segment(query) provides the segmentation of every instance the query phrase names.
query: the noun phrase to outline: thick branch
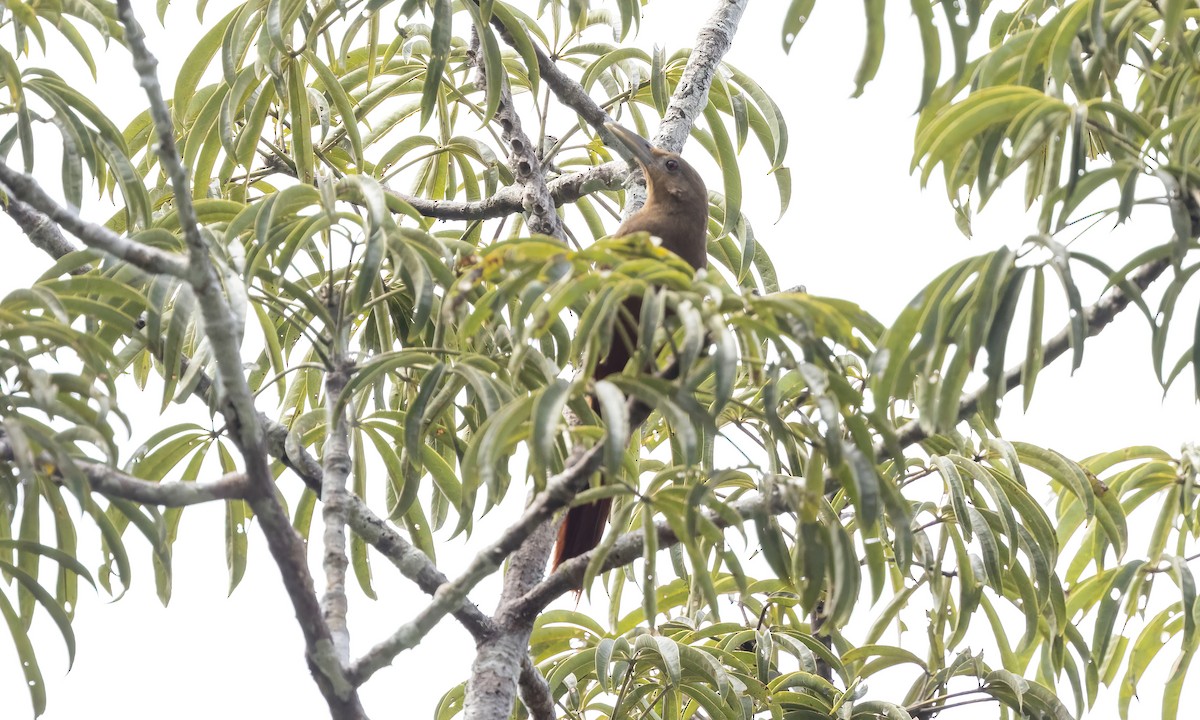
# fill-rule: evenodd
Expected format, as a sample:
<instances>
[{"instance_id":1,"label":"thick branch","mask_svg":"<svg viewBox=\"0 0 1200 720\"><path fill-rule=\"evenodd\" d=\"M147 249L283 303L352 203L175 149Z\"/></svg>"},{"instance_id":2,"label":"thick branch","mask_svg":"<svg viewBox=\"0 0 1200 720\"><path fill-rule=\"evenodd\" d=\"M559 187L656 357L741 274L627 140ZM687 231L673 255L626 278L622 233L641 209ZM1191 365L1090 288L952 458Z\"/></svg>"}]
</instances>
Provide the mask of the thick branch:
<instances>
[{"instance_id":1,"label":"thick branch","mask_svg":"<svg viewBox=\"0 0 1200 720\"><path fill-rule=\"evenodd\" d=\"M391 562L404 576L415 583L423 592L432 595L449 580L428 557L371 510L363 500L352 494L347 494L348 522L353 531ZM320 463L302 447L287 448L288 428L260 413L259 420L265 430L268 453L290 469L311 489L319 495L324 484L324 472ZM521 684L535 718L553 717L553 704L544 681L527 657L522 666ZM495 633L494 622L467 599L451 613L477 641L482 641ZM212 382L202 373L193 393L209 403ZM550 716L533 713L533 707L551 707ZM540 688L542 695L537 697Z\"/></svg>"},{"instance_id":2,"label":"thick branch","mask_svg":"<svg viewBox=\"0 0 1200 720\"><path fill-rule=\"evenodd\" d=\"M500 601L495 618L499 631L496 636L479 645L469 678L464 705L466 720L482 720L507 715L511 710L514 689L524 690L520 682L521 660L528 655L530 637L533 627L533 619L517 618L516 622L507 610L511 604L538 584L544 576L546 564L552 551L557 534L558 523L542 522L510 557Z\"/></svg>"},{"instance_id":3,"label":"thick branch","mask_svg":"<svg viewBox=\"0 0 1200 720\"><path fill-rule=\"evenodd\" d=\"M353 686L346 681L308 569L305 548L277 498L254 402L243 369L236 323L199 230L191 198L190 177L177 152L170 112L156 74L157 62L145 46L145 36L134 15L130 0L118 0L118 15L126 30L126 39L148 101L157 136L159 160L170 179L177 211L189 251L187 278L197 298L205 323L205 331L216 361L222 410L244 461L254 490L248 500L258 519L282 578L302 631L311 672L335 720L356 720L365 717Z\"/></svg>"},{"instance_id":4,"label":"thick branch","mask_svg":"<svg viewBox=\"0 0 1200 720\"><path fill-rule=\"evenodd\" d=\"M519 185L512 185L499 189L493 196L477 201L460 201L432 200L414 196L386 187L386 193L410 205L421 215L442 220L468 221L483 220L505 217L523 211L522 197L523 191ZM571 203L591 193L603 190L619 190L628 172L628 165L622 161L613 161L550 180L546 183L552 203L556 206Z\"/></svg>"},{"instance_id":5,"label":"thick branch","mask_svg":"<svg viewBox=\"0 0 1200 720\"><path fill-rule=\"evenodd\" d=\"M228 474L215 481L198 483L178 482L153 483L121 473L98 463L85 463L79 465L94 491L110 497L116 497L143 504L170 507L181 507L219 500L241 499L247 497L251 490L250 479L243 473Z\"/></svg>"},{"instance_id":6,"label":"thick branch","mask_svg":"<svg viewBox=\"0 0 1200 720\"><path fill-rule=\"evenodd\" d=\"M326 578L326 589L322 599L323 613L331 634L338 661L343 666L349 666L348 602L346 592L346 578L349 561L347 550L346 526L348 515L348 501L347 480L351 467L349 432L346 409L343 403L343 392L349 379L350 365L343 363L327 372L325 380L329 435L324 455L323 478L321 489L324 552L323 567ZM344 357L345 347L339 347L338 358Z\"/></svg>"},{"instance_id":7,"label":"thick branch","mask_svg":"<svg viewBox=\"0 0 1200 720\"><path fill-rule=\"evenodd\" d=\"M487 77L484 63L479 59L480 41L477 27L472 29L471 51L476 68L476 86L486 92L488 82L500 84L498 105L496 117L501 127L501 137L510 147L509 164L516 183L521 189L521 203L526 222L531 231L556 238L565 242L565 234L561 219L557 215L554 202L548 189L536 147L523 131L520 117L516 110L505 73L496 79Z\"/></svg>"},{"instance_id":8,"label":"thick branch","mask_svg":"<svg viewBox=\"0 0 1200 720\"><path fill-rule=\"evenodd\" d=\"M0 183L6 188L10 198L41 213L78 238L87 246L129 263L149 273L183 277L187 271L187 264L181 257L137 242L122 236L103 226L85 221L75 210L61 206L30 176L12 169L0 158Z\"/></svg>"},{"instance_id":9,"label":"thick branch","mask_svg":"<svg viewBox=\"0 0 1200 720\"><path fill-rule=\"evenodd\" d=\"M4 208L7 213L19 226L34 246L42 250L56 260L79 250L64 234L61 228L45 214L14 196L10 196ZM88 264L71 269L71 274L78 275L89 272L93 267Z\"/></svg>"},{"instance_id":10,"label":"thick branch","mask_svg":"<svg viewBox=\"0 0 1200 720\"><path fill-rule=\"evenodd\" d=\"M748 0L721 0L713 14L700 30L686 66L667 107L654 142L659 147L675 152L680 152L690 134L694 121L704 110L708 103L708 97L712 83L721 62L731 45Z\"/></svg>"}]
</instances>

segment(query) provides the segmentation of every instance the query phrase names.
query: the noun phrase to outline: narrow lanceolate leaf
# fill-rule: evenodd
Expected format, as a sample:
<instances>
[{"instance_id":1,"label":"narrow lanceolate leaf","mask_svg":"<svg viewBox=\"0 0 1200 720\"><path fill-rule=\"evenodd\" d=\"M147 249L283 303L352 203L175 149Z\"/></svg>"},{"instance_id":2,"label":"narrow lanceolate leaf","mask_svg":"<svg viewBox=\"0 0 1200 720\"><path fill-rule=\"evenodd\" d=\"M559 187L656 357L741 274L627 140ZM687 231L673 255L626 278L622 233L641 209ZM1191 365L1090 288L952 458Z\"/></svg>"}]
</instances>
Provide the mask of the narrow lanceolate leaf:
<instances>
[{"instance_id":1,"label":"narrow lanceolate leaf","mask_svg":"<svg viewBox=\"0 0 1200 720\"><path fill-rule=\"evenodd\" d=\"M288 69L287 76L288 97L291 123L292 159L296 165L297 178L303 183L307 184L312 182L314 178L315 157L311 137L310 106L304 80L304 63L297 58Z\"/></svg>"},{"instance_id":2,"label":"narrow lanceolate leaf","mask_svg":"<svg viewBox=\"0 0 1200 720\"><path fill-rule=\"evenodd\" d=\"M709 331L715 340L716 346L713 355L715 378L714 403L712 410L714 415L720 412L732 398L738 367L738 348L736 339L727 326L718 318L711 318L708 324Z\"/></svg>"},{"instance_id":3,"label":"narrow lanceolate leaf","mask_svg":"<svg viewBox=\"0 0 1200 720\"><path fill-rule=\"evenodd\" d=\"M356 312L365 307L372 291L375 287L379 278L387 244L387 237L380 226L372 222L368 224L364 239L362 261L355 282L349 308L349 312ZM360 180L362 176L350 176Z\"/></svg>"},{"instance_id":4,"label":"narrow lanceolate leaf","mask_svg":"<svg viewBox=\"0 0 1200 720\"><path fill-rule=\"evenodd\" d=\"M1027 349L1024 362L1021 367L1021 380L1023 388L1023 407L1027 411L1032 399L1036 380L1042 366L1044 353L1042 342L1042 327L1044 311L1045 279L1042 266L1037 266L1034 270L1034 288L1032 297L1030 323Z\"/></svg>"},{"instance_id":5,"label":"narrow lanceolate leaf","mask_svg":"<svg viewBox=\"0 0 1200 720\"><path fill-rule=\"evenodd\" d=\"M815 0L792 0L790 5L785 15L782 27L782 42L784 51L789 52L799 33L807 23L815 4Z\"/></svg>"},{"instance_id":6,"label":"narrow lanceolate leaf","mask_svg":"<svg viewBox=\"0 0 1200 720\"><path fill-rule=\"evenodd\" d=\"M58 628L63 638L67 648L69 665L73 664L75 653L75 639L70 618L64 609L49 591L44 588L33 578L19 568L0 559L0 569L6 577L10 576L15 579L20 587L28 591L50 616Z\"/></svg>"},{"instance_id":7,"label":"narrow lanceolate leaf","mask_svg":"<svg viewBox=\"0 0 1200 720\"><path fill-rule=\"evenodd\" d=\"M32 643L21 619L4 593L0 591L0 613L4 618L25 677L35 717L44 714L46 707L46 696L45 687Z\"/></svg>"},{"instance_id":8,"label":"narrow lanceolate leaf","mask_svg":"<svg viewBox=\"0 0 1200 720\"><path fill-rule=\"evenodd\" d=\"M414 400L407 406L404 433L406 451L409 462L414 464L415 469L419 471L421 467L421 447L426 421L425 417L429 404L435 393L440 387L446 368L445 363L439 362L424 376Z\"/></svg>"},{"instance_id":9,"label":"narrow lanceolate leaf","mask_svg":"<svg viewBox=\"0 0 1200 720\"><path fill-rule=\"evenodd\" d=\"M1102 663L1113 639L1113 633L1121 606L1127 601L1126 592L1134 581L1135 575L1144 569L1144 561L1133 560L1118 569L1111 571L1105 582L1106 590L1102 595L1097 613L1092 648L1093 655L1097 658L1098 664Z\"/></svg>"},{"instance_id":10,"label":"narrow lanceolate leaf","mask_svg":"<svg viewBox=\"0 0 1200 720\"><path fill-rule=\"evenodd\" d=\"M353 104L338 78L329 67L322 62L315 52L310 50L305 53L305 57L310 65L316 72L337 110L350 143L355 163L360 168L364 166L363 143Z\"/></svg>"},{"instance_id":11,"label":"narrow lanceolate leaf","mask_svg":"<svg viewBox=\"0 0 1200 720\"><path fill-rule=\"evenodd\" d=\"M645 621L651 630L654 631L657 612L657 592L658 582L655 574L658 548L658 538L654 523L654 510L652 505L648 500L642 504L643 554L643 600L642 607Z\"/></svg>"},{"instance_id":12,"label":"narrow lanceolate leaf","mask_svg":"<svg viewBox=\"0 0 1200 720\"><path fill-rule=\"evenodd\" d=\"M1194 329L1193 342L1193 346L1191 350L1191 359L1193 372L1194 386L1194 392L1199 399L1200 397L1200 311L1198 311Z\"/></svg>"},{"instance_id":13,"label":"narrow lanceolate leaf","mask_svg":"<svg viewBox=\"0 0 1200 720\"><path fill-rule=\"evenodd\" d=\"M657 46L653 49L650 80L652 99L656 110L661 114L665 114L670 97L667 85L664 67L666 62L665 49Z\"/></svg>"},{"instance_id":14,"label":"narrow lanceolate leaf","mask_svg":"<svg viewBox=\"0 0 1200 720\"><path fill-rule=\"evenodd\" d=\"M475 61L483 60L484 73L487 78L483 122L484 126L493 118L499 106L504 84L507 80L507 71L504 66L498 41L489 24L482 18L480 7L473 2L465 2L464 6L474 21L480 40L483 57Z\"/></svg>"},{"instance_id":15,"label":"narrow lanceolate leaf","mask_svg":"<svg viewBox=\"0 0 1200 720\"><path fill-rule=\"evenodd\" d=\"M540 478L548 468L558 434L558 428L563 419L562 413L570 394L571 385L568 380L560 378L548 385L535 400L532 413L532 428L531 457L536 475Z\"/></svg>"},{"instance_id":16,"label":"narrow lanceolate leaf","mask_svg":"<svg viewBox=\"0 0 1200 720\"><path fill-rule=\"evenodd\" d=\"M934 16L932 6L929 0L911 0L912 9L918 23L922 46L924 65L921 94L917 109L919 112L928 102L936 86L940 73L942 52L938 30L934 23Z\"/></svg>"},{"instance_id":17,"label":"narrow lanceolate leaf","mask_svg":"<svg viewBox=\"0 0 1200 720\"><path fill-rule=\"evenodd\" d=\"M227 28L234 17L241 15L243 9L239 7L224 17L200 39L181 66L179 73L175 80L173 104L172 108L175 125L181 130L185 130L191 124L187 120L192 116L189 110L190 103L196 95L196 89L203 74L220 48Z\"/></svg>"},{"instance_id":18,"label":"narrow lanceolate leaf","mask_svg":"<svg viewBox=\"0 0 1200 720\"><path fill-rule=\"evenodd\" d=\"M431 116L440 91L443 73L449 58L452 33L452 19L453 13L451 0L432 0L434 20L430 38L431 51L422 90L420 124L423 128Z\"/></svg>"},{"instance_id":19,"label":"narrow lanceolate leaf","mask_svg":"<svg viewBox=\"0 0 1200 720\"><path fill-rule=\"evenodd\" d=\"M606 428L606 436L604 452L606 468L610 478L617 477L629 439L630 429L625 396L614 384L605 380L600 380L595 383L594 390Z\"/></svg>"},{"instance_id":20,"label":"narrow lanceolate leaf","mask_svg":"<svg viewBox=\"0 0 1200 720\"><path fill-rule=\"evenodd\" d=\"M885 0L864 0L867 20L867 37L866 44L861 62L855 77L856 88L852 97L860 97L867 83L874 79L880 65L885 41L884 18Z\"/></svg>"},{"instance_id":21,"label":"narrow lanceolate leaf","mask_svg":"<svg viewBox=\"0 0 1200 720\"><path fill-rule=\"evenodd\" d=\"M713 104L709 104L704 111L705 118L712 134L718 160L721 166L726 206L721 234L726 235L736 226L741 214L742 192L742 184L736 149L720 115Z\"/></svg>"},{"instance_id":22,"label":"narrow lanceolate leaf","mask_svg":"<svg viewBox=\"0 0 1200 720\"><path fill-rule=\"evenodd\" d=\"M792 194L792 178L790 168L781 166L773 170L771 174L775 178L779 194L780 202L780 208L779 215L776 222L783 217L789 207Z\"/></svg>"},{"instance_id":23,"label":"narrow lanceolate leaf","mask_svg":"<svg viewBox=\"0 0 1200 720\"><path fill-rule=\"evenodd\" d=\"M513 47L521 57L524 64L529 81L529 88L532 95L537 96L539 91L540 83L540 70L533 42L527 29L523 27L521 22L511 10L503 2L498 3L492 2L490 10L509 32Z\"/></svg>"}]
</instances>

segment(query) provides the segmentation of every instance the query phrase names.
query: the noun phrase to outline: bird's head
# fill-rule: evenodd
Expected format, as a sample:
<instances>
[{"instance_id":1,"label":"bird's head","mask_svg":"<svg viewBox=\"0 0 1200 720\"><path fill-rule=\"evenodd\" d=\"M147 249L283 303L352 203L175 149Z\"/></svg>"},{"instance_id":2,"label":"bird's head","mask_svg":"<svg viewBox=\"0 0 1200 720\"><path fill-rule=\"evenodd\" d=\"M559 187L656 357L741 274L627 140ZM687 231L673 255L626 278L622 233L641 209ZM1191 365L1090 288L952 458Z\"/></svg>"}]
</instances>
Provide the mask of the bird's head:
<instances>
[{"instance_id":1,"label":"bird's head","mask_svg":"<svg viewBox=\"0 0 1200 720\"><path fill-rule=\"evenodd\" d=\"M699 173L678 154L655 147L648 140L618 124L609 122L604 125L619 142L627 148L639 164L647 181L647 205L657 202L700 206L707 215L708 196L705 184Z\"/></svg>"}]
</instances>

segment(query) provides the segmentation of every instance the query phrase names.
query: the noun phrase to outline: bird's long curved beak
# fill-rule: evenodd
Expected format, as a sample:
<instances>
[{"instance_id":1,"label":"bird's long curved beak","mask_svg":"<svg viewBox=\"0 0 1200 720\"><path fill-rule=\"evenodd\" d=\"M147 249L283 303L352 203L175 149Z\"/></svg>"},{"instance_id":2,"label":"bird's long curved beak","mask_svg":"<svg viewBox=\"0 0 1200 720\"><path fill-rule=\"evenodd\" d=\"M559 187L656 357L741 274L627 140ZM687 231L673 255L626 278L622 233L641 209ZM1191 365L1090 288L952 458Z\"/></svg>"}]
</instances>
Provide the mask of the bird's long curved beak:
<instances>
[{"instance_id":1,"label":"bird's long curved beak","mask_svg":"<svg viewBox=\"0 0 1200 720\"><path fill-rule=\"evenodd\" d=\"M611 122L606 122L604 126L621 144L625 146L644 167L652 164L654 160L653 147L648 140L618 124Z\"/></svg>"}]
</instances>

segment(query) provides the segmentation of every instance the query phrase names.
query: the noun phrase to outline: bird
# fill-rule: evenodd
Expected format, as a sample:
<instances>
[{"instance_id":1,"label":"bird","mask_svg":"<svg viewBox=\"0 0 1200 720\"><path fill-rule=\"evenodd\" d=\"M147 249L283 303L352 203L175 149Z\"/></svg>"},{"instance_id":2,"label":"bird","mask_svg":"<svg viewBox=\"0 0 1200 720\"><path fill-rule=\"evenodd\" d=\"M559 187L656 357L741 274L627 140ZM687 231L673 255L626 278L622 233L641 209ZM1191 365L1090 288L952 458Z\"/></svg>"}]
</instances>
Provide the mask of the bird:
<instances>
[{"instance_id":1,"label":"bird","mask_svg":"<svg viewBox=\"0 0 1200 720\"><path fill-rule=\"evenodd\" d=\"M677 153L655 147L650 141L616 123L608 122L604 126L630 153L642 170L647 186L646 201L642 207L623 221L612 237L617 238L644 231L661 240L661 246L674 253L698 270L707 267L708 195L702 176ZM559 530L552 568L556 569L564 562L590 551L600 542L609 513L611 497L570 508ZM613 337L607 356L597 363L592 377L597 380L623 371L638 346L638 322L641 306L640 298L630 298L624 302L615 322Z\"/></svg>"}]
</instances>

